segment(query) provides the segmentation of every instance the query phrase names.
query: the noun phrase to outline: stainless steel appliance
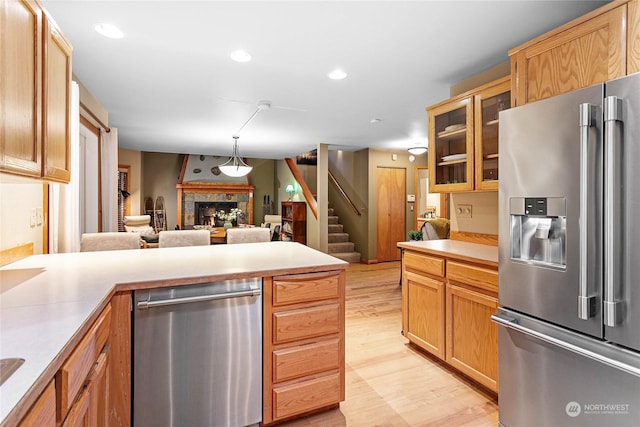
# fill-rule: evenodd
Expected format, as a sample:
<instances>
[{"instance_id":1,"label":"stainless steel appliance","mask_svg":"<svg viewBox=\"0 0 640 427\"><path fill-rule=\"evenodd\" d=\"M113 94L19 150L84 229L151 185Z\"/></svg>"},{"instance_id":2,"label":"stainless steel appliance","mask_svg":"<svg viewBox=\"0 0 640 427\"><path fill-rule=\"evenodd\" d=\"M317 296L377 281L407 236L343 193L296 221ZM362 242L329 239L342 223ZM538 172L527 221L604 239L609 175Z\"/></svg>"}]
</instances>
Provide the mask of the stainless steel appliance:
<instances>
[{"instance_id":1,"label":"stainless steel appliance","mask_svg":"<svg viewBox=\"0 0 640 427\"><path fill-rule=\"evenodd\" d=\"M134 295L133 338L133 425L137 427L176 426L244 426L258 424L262 418L262 278L252 278L136 291Z\"/></svg>"},{"instance_id":2,"label":"stainless steel appliance","mask_svg":"<svg viewBox=\"0 0 640 427\"><path fill-rule=\"evenodd\" d=\"M634 75L500 112L499 257L499 313L492 318L499 324L499 419L502 426L614 426L637 425L640 414L640 169L640 75Z\"/></svg>"}]
</instances>

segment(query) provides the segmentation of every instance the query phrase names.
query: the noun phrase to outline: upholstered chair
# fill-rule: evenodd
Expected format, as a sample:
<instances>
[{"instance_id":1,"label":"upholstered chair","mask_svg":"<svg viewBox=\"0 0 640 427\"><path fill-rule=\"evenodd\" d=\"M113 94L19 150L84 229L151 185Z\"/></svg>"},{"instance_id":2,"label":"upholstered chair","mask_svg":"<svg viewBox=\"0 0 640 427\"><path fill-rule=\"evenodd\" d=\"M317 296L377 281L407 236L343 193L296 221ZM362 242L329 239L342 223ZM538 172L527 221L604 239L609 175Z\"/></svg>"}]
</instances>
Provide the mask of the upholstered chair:
<instances>
[{"instance_id":1,"label":"upholstered chair","mask_svg":"<svg viewBox=\"0 0 640 427\"><path fill-rule=\"evenodd\" d=\"M201 246L208 245L211 243L211 234L209 230L203 230L175 230L161 231L159 234L159 238L158 242L160 248L167 247Z\"/></svg>"},{"instance_id":2,"label":"upholstered chair","mask_svg":"<svg viewBox=\"0 0 640 427\"><path fill-rule=\"evenodd\" d=\"M81 252L100 251L134 249L140 249L141 245L140 242L141 240L140 233L136 232L127 233L125 232L103 232L99 233L83 233L81 237Z\"/></svg>"}]
</instances>

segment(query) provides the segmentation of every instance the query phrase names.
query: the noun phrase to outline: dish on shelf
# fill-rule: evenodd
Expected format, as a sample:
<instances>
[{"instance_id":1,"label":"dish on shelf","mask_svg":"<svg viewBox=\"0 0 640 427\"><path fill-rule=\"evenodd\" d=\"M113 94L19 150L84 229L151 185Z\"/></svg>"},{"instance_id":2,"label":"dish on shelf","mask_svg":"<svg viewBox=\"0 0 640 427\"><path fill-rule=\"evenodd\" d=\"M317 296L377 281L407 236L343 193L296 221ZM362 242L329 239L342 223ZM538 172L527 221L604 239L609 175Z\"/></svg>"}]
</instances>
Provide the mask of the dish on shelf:
<instances>
[{"instance_id":1,"label":"dish on shelf","mask_svg":"<svg viewBox=\"0 0 640 427\"><path fill-rule=\"evenodd\" d=\"M463 123L461 124L455 124L445 127L444 132L452 132L457 130L464 129L466 126L467 125Z\"/></svg>"},{"instance_id":2,"label":"dish on shelf","mask_svg":"<svg viewBox=\"0 0 640 427\"><path fill-rule=\"evenodd\" d=\"M462 160L466 159L467 155L466 153L463 153L459 154L455 154L444 156L440 159L444 162L460 160Z\"/></svg>"}]
</instances>

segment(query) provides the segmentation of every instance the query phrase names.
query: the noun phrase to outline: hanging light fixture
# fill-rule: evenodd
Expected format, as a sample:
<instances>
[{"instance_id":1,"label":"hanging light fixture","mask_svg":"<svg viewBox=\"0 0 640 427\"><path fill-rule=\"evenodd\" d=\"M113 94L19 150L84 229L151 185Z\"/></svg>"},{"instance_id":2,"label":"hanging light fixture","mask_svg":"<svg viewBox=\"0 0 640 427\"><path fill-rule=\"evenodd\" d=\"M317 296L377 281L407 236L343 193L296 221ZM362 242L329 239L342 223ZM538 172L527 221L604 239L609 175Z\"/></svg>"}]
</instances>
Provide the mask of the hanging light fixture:
<instances>
[{"instance_id":1,"label":"hanging light fixture","mask_svg":"<svg viewBox=\"0 0 640 427\"><path fill-rule=\"evenodd\" d=\"M250 166L243 161L240 157L238 153L238 142L239 135L233 135L234 140L234 144L232 156L228 161L223 164L219 166L220 171L226 175L232 177L242 177L248 174L252 170L252 166Z\"/></svg>"},{"instance_id":2,"label":"hanging light fixture","mask_svg":"<svg viewBox=\"0 0 640 427\"><path fill-rule=\"evenodd\" d=\"M408 152L414 155L420 155L426 152L427 151L427 147L415 146L417 147L412 147L408 149Z\"/></svg>"}]
</instances>

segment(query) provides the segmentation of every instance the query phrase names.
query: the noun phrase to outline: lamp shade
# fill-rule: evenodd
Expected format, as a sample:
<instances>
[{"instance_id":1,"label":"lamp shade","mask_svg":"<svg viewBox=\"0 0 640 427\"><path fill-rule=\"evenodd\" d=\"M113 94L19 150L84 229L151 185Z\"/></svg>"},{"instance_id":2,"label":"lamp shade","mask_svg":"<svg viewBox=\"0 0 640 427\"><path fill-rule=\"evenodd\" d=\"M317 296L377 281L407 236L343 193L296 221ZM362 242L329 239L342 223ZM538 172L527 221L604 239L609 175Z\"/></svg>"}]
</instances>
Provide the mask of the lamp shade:
<instances>
[{"instance_id":1,"label":"lamp shade","mask_svg":"<svg viewBox=\"0 0 640 427\"><path fill-rule=\"evenodd\" d=\"M414 155L420 155L426 152L427 151L427 147L423 147L417 146L416 147L412 147L408 149L408 152Z\"/></svg>"},{"instance_id":2,"label":"lamp shade","mask_svg":"<svg viewBox=\"0 0 640 427\"><path fill-rule=\"evenodd\" d=\"M294 192L294 188L292 184L288 184L285 189L285 192L290 193Z\"/></svg>"}]
</instances>

